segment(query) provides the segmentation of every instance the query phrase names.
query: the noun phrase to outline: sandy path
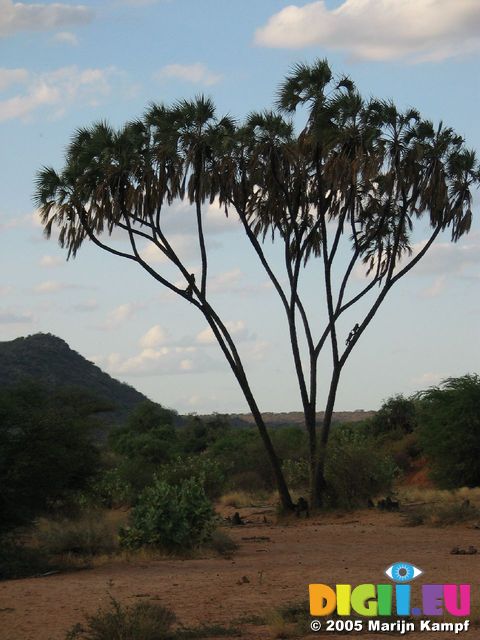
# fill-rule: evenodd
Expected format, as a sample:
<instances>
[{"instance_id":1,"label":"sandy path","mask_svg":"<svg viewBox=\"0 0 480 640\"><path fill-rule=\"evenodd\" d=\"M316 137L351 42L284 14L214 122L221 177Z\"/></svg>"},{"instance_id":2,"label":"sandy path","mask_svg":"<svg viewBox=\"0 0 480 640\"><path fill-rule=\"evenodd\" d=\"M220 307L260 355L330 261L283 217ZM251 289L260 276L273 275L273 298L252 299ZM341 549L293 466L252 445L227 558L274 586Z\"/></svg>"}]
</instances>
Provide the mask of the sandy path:
<instances>
[{"instance_id":1,"label":"sandy path","mask_svg":"<svg viewBox=\"0 0 480 640\"><path fill-rule=\"evenodd\" d=\"M415 564L426 573L419 579L429 583L471 583L478 610L480 571L480 556L459 556L449 554L454 545L480 547L480 531L464 526L439 529L424 527L409 528L402 526L400 515L365 512L338 518L330 516L285 525L251 524L228 531L242 545L233 559L203 558L190 560L168 559L140 562L115 561L91 570L42 578L0 582L0 640L64 640L66 630L83 618L84 612L92 612L108 600L108 592L123 602L132 603L141 598L156 599L171 607L184 624L228 622L249 614L263 615L282 604L307 600L309 582L344 583L383 582L383 570L395 561L403 560ZM267 628L247 627L244 638L267 638L272 636ZM451 638L452 634L413 633L407 638ZM268 541L246 541L241 538L267 535ZM476 629L461 635L478 640L480 630ZM389 637L384 634L361 634L362 639ZM250 582L238 584L245 575ZM341 637L330 632L328 637Z\"/></svg>"}]
</instances>

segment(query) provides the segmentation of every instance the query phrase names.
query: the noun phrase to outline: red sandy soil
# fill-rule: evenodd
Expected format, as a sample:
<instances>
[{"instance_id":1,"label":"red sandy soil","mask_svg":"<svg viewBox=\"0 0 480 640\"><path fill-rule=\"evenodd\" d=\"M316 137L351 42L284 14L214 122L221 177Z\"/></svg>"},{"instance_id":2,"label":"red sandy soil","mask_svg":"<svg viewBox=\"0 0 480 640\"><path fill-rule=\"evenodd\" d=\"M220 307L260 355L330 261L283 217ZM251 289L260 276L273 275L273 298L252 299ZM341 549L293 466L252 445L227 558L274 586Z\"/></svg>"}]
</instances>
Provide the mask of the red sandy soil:
<instances>
[{"instance_id":1,"label":"red sandy soil","mask_svg":"<svg viewBox=\"0 0 480 640\"><path fill-rule=\"evenodd\" d=\"M85 613L92 613L109 602L109 594L124 603L134 603L142 599L158 601L172 608L185 626L203 623L228 623L254 614L264 616L281 605L308 599L308 583L376 583L385 581L384 570L395 561L408 561L425 571L416 583L471 583L473 606L477 618L480 575L480 555L450 555L453 546L480 546L480 532L469 525L441 528L420 527L410 528L403 525L401 514L366 511L343 516L323 515L300 521L295 519L283 524L273 524L274 516L270 510L266 515L268 522L264 523L264 510L242 509L241 513L250 523L225 530L241 545L233 558L201 557L193 559L115 560L93 569L38 578L0 582L0 640L64 640L66 631L82 619ZM241 623L243 638L257 640L275 637L269 627ZM450 633L415 633L405 636L413 640L457 637ZM362 639L392 637L388 634L348 634L326 633L316 637L351 637L357 635ZM480 628L476 627L458 637L480 638ZM269 539L244 540L255 536ZM309 639L316 635L305 633Z\"/></svg>"}]
</instances>

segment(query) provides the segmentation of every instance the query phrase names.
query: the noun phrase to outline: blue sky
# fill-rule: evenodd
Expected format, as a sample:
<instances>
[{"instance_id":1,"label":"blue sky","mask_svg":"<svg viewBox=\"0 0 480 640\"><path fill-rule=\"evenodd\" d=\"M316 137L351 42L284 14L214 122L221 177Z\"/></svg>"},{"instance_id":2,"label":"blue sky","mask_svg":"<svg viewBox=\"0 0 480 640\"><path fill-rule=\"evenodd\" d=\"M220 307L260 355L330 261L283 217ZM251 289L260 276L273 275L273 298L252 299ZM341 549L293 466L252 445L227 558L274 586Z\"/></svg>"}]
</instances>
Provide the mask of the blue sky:
<instances>
[{"instance_id":1,"label":"blue sky","mask_svg":"<svg viewBox=\"0 0 480 640\"><path fill-rule=\"evenodd\" d=\"M415 106L427 117L450 125L465 137L469 146L480 150L479 102L480 3L476 0L344 0L291 4L278 0L231 2L223 0L112 0L77 3L16 3L0 0L0 162L1 168L0 231L2 275L0 281L0 341L40 331L52 331L117 378L129 382L155 400L184 412L243 411L246 405L220 353L195 310L166 292L138 268L86 244L71 262L53 240L44 240L32 202L35 171L45 164L61 168L63 152L74 129L103 118L117 125L142 114L148 104L206 93L213 98L219 111L242 119L250 110L270 107L280 80L294 63L326 56L335 72L350 74L363 94L393 99L400 107ZM420 266L394 290L358 346L345 371L337 403L338 409L377 408L383 399L396 392L410 393L447 377L477 371L480 353L479 340L480 229L477 197L471 234L455 245L442 237ZM301 402L294 379L283 311L236 223L212 205L207 214L213 299L237 340L261 408L272 411L298 410ZM169 215L172 235L193 270L198 261L186 207L175 206ZM320 332L324 300L319 269L306 274L305 295ZM321 409L328 377L328 356L319 383ZM352 314L344 328L347 333L357 316ZM269 248L273 263L278 256Z\"/></svg>"}]
</instances>

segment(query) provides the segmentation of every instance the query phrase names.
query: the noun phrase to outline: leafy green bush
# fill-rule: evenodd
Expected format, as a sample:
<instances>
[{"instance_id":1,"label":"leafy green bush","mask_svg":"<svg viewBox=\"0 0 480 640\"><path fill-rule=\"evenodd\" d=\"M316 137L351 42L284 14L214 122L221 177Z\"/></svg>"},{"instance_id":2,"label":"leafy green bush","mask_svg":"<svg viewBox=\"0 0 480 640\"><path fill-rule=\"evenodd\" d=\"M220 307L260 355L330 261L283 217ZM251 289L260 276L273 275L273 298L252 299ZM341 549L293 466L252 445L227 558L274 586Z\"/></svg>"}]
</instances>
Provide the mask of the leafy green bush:
<instances>
[{"instance_id":1,"label":"leafy green bush","mask_svg":"<svg viewBox=\"0 0 480 640\"><path fill-rule=\"evenodd\" d=\"M310 475L309 465L307 459L300 459L296 460L288 459L283 463L283 469L288 486L294 489L298 489L308 487L309 483Z\"/></svg>"},{"instance_id":2,"label":"leafy green bush","mask_svg":"<svg viewBox=\"0 0 480 640\"><path fill-rule=\"evenodd\" d=\"M401 439L390 441L384 444L383 449L391 456L398 468L404 471L408 471L412 469L414 461L418 458L421 452L420 446L418 442L418 437L416 433L410 433L403 436Z\"/></svg>"},{"instance_id":3,"label":"leafy green bush","mask_svg":"<svg viewBox=\"0 0 480 640\"><path fill-rule=\"evenodd\" d=\"M78 519L74 520L47 521L40 523L35 537L43 550L50 555L65 555L70 554L82 556L91 556L103 554L109 554L115 551L117 544L116 536L113 529L99 513L91 512Z\"/></svg>"},{"instance_id":4,"label":"leafy green bush","mask_svg":"<svg viewBox=\"0 0 480 640\"><path fill-rule=\"evenodd\" d=\"M201 453L207 450L211 444L227 433L230 428L229 424L228 417L220 414L215 414L208 418L197 416L188 416L186 420L186 424L177 431L181 449L185 454L194 454Z\"/></svg>"},{"instance_id":5,"label":"leafy green bush","mask_svg":"<svg viewBox=\"0 0 480 640\"><path fill-rule=\"evenodd\" d=\"M373 435L377 437L382 435L391 436L396 434L401 437L414 431L417 419L415 401L411 398L407 398L400 394L387 398L382 405L380 409L368 422Z\"/></svg>"},{"instance_id":6,"label":"leafy green bush","mask_svg":"<svg viewBox=\"0 0 480 640\"><path fill-rule=\"evenodd\" d=\"M80 498L83 502L82 507L88 507L89 505L102 506L110 509L132 504L135 496L135 490L127 479L127 473L122 473L122 469L116 467L105 470L93 484L89 488L87 493L81 495Z\"/></svg>"},{"instance_id":7,"label":"leafy green bush","mask_svg":"<svg viewBox=\"0 0 480 640\"><path fill-rule=\"evenodd\" d=\"M154 484L144 490L132 512L131 519L131 527L120 530L120 537L122 545L128 548L138 548L142 546L152 546L172 550L183 550L197 547L209 539L215 527L215 513L211 503L205 493L203 486L195 479L184 480L179 485L171 485L160 478L156 478Z\"/></svg>"},{"instance_id":8,"label":"leafy green bush","mask_svg":"<svg viewBox=\"0 0 480 640\"><path fill-rule=\"evenodd\" d=\"M236 492L242 493L246 492L251 494L264 492L266 490L265 486L266 486L264 475L254 470L244 470L246 471L230 474L228 481L228 486L230 489L229 493Z\"/></svg>"},{"instance_id":9,"label":"leafy green bush","mask_svg":"<svg viewBox=\"0 0 480 640\"><path fill-rule=\"evenodd\" d=\"M420 442L429 462L432 478L440 488L451 489L464 486L472 487L480 485L480 377L476 375L466 375L459 378L449 378L440 385L423 392L418 396L418 429Z\"/></svg>"},{"instance_id":10,"label":"leafy green bush","mask_svg":"<svg viewBox=\"0 0 480 640\"><path fill-rule=\"evenodd\" d=\"M0 536L0 580L15 579L28 577L47 572L55 568L43 552L36 549L30 548L16 542L8 536Z\"/></svg>"},{"instance_id":11,"label":"leafy green bush","mask_svg":"<svg viewBox=\"0 0 480 640\"><path fill-rule=\"evenodd\" d=\"M195 479L204 489L207 496L212 499L219 497L224 489L227 476L227 469L225 464L206 455L196 455L198 456L178 457L173 461L168 464L162 466L158 471L156 475L159 479L170 485L176 485L190 478Z\"/></svg>"},{"instance_id":12,"label":"leafy green bush","mask_svg":"<svg viewBox=\"0 0 480 640\"><path fill-rule=\"evenodd\" d=\"M85 395L66 391L54 392L37 383L24 383L0 391L0 533L9 531L18 526L30 524L36 517L52 510L71 505L76 494L85 488L99 470L99 453L91 437L92 430L100 425L90 416L95 401L87 402Z\"/></svg>"},{"instance_id":13,"label":"leafy green bush","mask_svg":"<svg viewBox=\"0 0 480 640\"><path fill-rule=\"evenodd\" d=\"M389 492L396 472L396 467L391 458L380 452L375 446L375 441L367 436L355 427L347 428L338 427L333 433L330 441L325 473L328 489L328 500L331 507L352 508L366 505L369 498L378 494Z\"/></svg>"},{"instance_id":14,"label":"leafy green bush","mask_svg":"<svg viewBox=\"0 0 480 640\"><path fill-rule=\"evenodd\" d=\"M126 425L113 431L110 436L110 441L114 451L130 459L137 459L145 463L155 465L160 464L171 459L177 451L177 433L174 425L175 413L150 401L144 401L130 415Z\"/></svg>"},{"instance_id":15,"label":"leafy green bush","mask_svg":"<svg viewBox=\"0 0 480 640\"><path fill-rule=\"evenodd\" d=\"M94 614L86 617L86 625L77 624L67 635L65 640L166 640L172 638L171 629L176 618L173 612L167 608L159 604L147 602L142 602L129 606L124 606L112 597L109 608L101 608Z\"/></svg>"}]
</instances>

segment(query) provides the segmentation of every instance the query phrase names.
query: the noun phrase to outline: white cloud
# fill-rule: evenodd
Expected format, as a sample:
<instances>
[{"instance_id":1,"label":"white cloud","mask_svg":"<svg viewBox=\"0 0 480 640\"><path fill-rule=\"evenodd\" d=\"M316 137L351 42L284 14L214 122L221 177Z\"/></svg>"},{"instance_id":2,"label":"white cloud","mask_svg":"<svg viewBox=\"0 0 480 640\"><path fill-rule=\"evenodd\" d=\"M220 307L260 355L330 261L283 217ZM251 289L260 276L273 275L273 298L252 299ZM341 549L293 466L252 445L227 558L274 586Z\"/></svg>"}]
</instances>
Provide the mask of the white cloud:
<instances>
[{"instance_id":1,"label":"white cloud","mask_svg":"<svg viewBox=\"0 0 480 640\"><path fill-rule=\"evenodd\" d=\"M55 29L61 27L88 24L93 18L93 12L87 7L83 5L70 5L59 3L51 3L47 4L15 2L11 0L0 0L0 37L11 35L20 31L31 30L39 31Z\"/></svg>"},{"instance_id":2,"label":"white cloud","mask_svg":"<svg viewBox=\"0 0 480 640\"><path fill-rule=\"evenodd\" d=\"M232 337L238 342L250 339L251 337L243 321L241 320L234 321L229 321L225 322L225 325ZM196 337L196 342L200 344L207 345L216 343L216 339L210 327L207 328L198 333Z\"/></svg>"},{"instance_id":3,"label":"white cloud","mask_svg":"<svg viewBox=\"0 0 480 640\"><path fill-rule=\"evenodd\" d=\"M271 344L267 341L257 340L251 344L245 353L246 359L255 362L260 362L266 360L267 357L271 348Z\"/></svg>"},{"instance_id":4,"label":"white cloud","mask_svg":"<svg viewBox=\"0 0 480 640\"><path fill-rule=\"evenodd\" d=\"M110 78L115 72L114 68L98 69L100 68L80 69L76 66L71 66L44 73L26 72L22 69L0 69L0 77L4 76L4 81L22 83L23 90L12 96L0 101L0 122L16 118L25 119L38 110L46 109L55 117L62 116L69 107L87 106L92 107L98 106L102 100L110 94L111 90Z\"/></svg>"},{"instance_id":5,"label":"white cloud","mask_svg":"<svg viewBox=\"0 0 480 640\"><path fill-rule=\"evenodd\" d=\"M434 298L440 296L443 292L445 290L447 279L446 275L443 275L436 278L433 283L422 292L422 297L429 298Z\"/></svg>"},{"instance_id":6,"label":"white cloud","mask_svg":"<svg viewBox=\"0 0 480 640\"><path fill-rule=\"evenodd\" d=\"M480 232L474 232L457 243L447 242L437 242L430 248L425 256L415 268L417 274L427 275L434 274L441 274L447 272L450 274L464 274L470 267L480 264ZM415 256L424 246L426 242L421 242L413 245L413 252Z\"/></svg>"},{"instance_id":7,"label":"white cloud","mask_svg":"<svg viewBox=\"0 0 480 640\"><path fill-rule=\"evenodd\" d=\"M64 264L64 260L58 256L54 256L46 255L40 259L39 265L42 267L51 268L57 267L63 264Z\"/></svg>"},{"instance_id":8,"label":"white cloud","mask_svg":"<svg viewBox=\"0 0 480 640\"><path fill-rule=\"evenodd\" d=\"M471 270L480 264L480 232L473 232L458 242L440 241L435 242L428 250L426 254L412 269L411 274L417 276L439 276L432 285L425 293L428 297L428 292L434 295L439 295L446 284L448 278L441 280L440 276L467 276ZM425 246L427 240L423 240L412 245L412 255L405 255L399 263L397 271L410 262ZM368 265L359 262L354 269L353 278L358 281L363 281L367 276Z\"/></svg>"},{"instance_id":9,"label":"white cloud","mask_svg":"<svg viewBox=\"0 0 480 640\"><path fill-rule=\"evenodd\" d=\"M255 37L256 43L264 46L296 49L311 46L321 46L328 49L343 50L355 58L373 60L409 59L413 61L436 61L480 50L480 1L472 0L346 0L337 8L328 9L324 0L320 0L300 6L289 5L272 16L264 27L257 30Z\"/></svg>"},{"instance_id":10,"label":"white cloud","mask_svg":"<svg viewBox=\"0 0 480 640\"><path fill-rule=\"evenodd\" d=\"M131 318L134 314L137 308L136 304L130 303L126 303L118 306L109 312L105 321L103 328L112 329L117 327L127 320Z\"/></svg>"},{"instance_id":11,"label":"white cloud","mask_svg":"<svg viewBox=\"0 0 480 640\"><path fill-rule=\"evenodd\" d=\"M66 289L72 288L74 285L67 284L62 282L49 280L50 281L45 281L40 283L34 287L34 292L40 294L45 294L56 293Z\"/></svg>"},{"instance_id":12,"label":"white cloud","mask_svg":"<svg viewBox=\"0 0 480 640\"><path fill-rule=\"evenodd\" d=\"M213 277L208 283L208 290L211 292L228 292L232 291L232 289L241 279L243 275L241 270L238 267L230 271L225 272Z\"/></svg>"},{"instance_id":13,"label":"white cloud","mask_svg":"<svg viewBox=\"0 0 480 640\"><path fill-rule=\"evenodd\" d=\"M28 324L32 322L33 318L33 314L30 312L19 312L7 309L0 309L0 324Z\"/></svg>"},{"instance_id":14,"label":"white cloud","mask_svg":"<svg viewBox=\"0 0 480 640\"><path fill-rule=\"evenodd\" d=\"M110 354L103 362L110 373L114 375L145 376L152 375L198 373L218 368L218 364L204 353L199 353L195 347L191 346L184 347L180 346L169 347L164 345L157 348L144 348L139 354L129 358L123 358L117 353Z\"/></svg>"},{"instance_id":15,"label":"white cloud","mask_svg":"<svg viewBox=\"0 0 480 640\"><path fill-rule=\"evenodd\" d=\"M181 64L170 64L163 67L153 75L155 79L161 81L167 79L178 79L189 83L207 86L211 86L221 81L223 75L212 72L204 63L194 63L189 65Z\"/></svg>"},{"instance_id":16,"label":"white cloud","mask_svg":"<svg viewBox=\"0 0 480 640\"><path fill-rule=\"evenodd\" d=\"M80 302L76 304L72 307L75 311L82 312L91 312L97 310L99 305L98 304L97 300L92 298L82 302Z\"/></svg>"},{"instance_id":17,"label":"white cloud","mask_svg":"<svg viewBox=\"0 0 480 640\"><path fill-rule=\"evenodd\" d=\"M167 339L167 332L158 324L151 327L140 340L140 346L145 349L151 349L159 346L165 343Z\"/></svg>"},{"instance_id":18,"label":"white cloud","mask_svg":"<svg viewBox=\"0 0 480 640\"><path fill-rule=\"evenodd\" d=\"M197 256L199 251L198 246L198 240L194 235L178 234L167 235L168 241L181 260L187 260ZM169 262L169 260L161 250L156 245L151 242L148 242L140 252L142 258L150 264L165 264Z\"/></svg>"},{"instance_id":19,"label":"white cloud","mask_svg":"<svg viewBox=\"0 0 480 640\"><path fill-rule=\"evenodd\" d=\"M62 44L66 44L72 46L78 46L79 43L78 38L75 34L67 31L57 32L53 37L53 41Z\"/></svg>"},{"instance_id":20,"label":"white cloud","mask_svg":"<svg viewBox=\"0 0 480 640\"><path fill-rule=\"evenodd\" d=\"M17 84L21 84L25 83L28 79L28 72L25 68L4 69L3 67L0 71L0 91L4 91L13 85Z\"/></svg>"},{"instance_id":21,"label":"white cloud","mask_svg":"<svg viewBox=\"0 0 480 640\"><path fill-rule=\"evenodd\" d=\"M118 0L118 3L124 5L134 7L138 7L149 6L153 4L155 4L159 2L159 0Z\"/></svg>"},{"instance_id":22,"label":"white cloud","mask_svg":"<svg viewBox=\"0 0 480 640\"><path fill-rule=\"evenodd\" d=\"M435 373L431 372L427 372L417 377L413 378L411 382L418 387L425 387L437 385L444 379L448 377L443 374Z\"/></svg>"}]
</instances>

